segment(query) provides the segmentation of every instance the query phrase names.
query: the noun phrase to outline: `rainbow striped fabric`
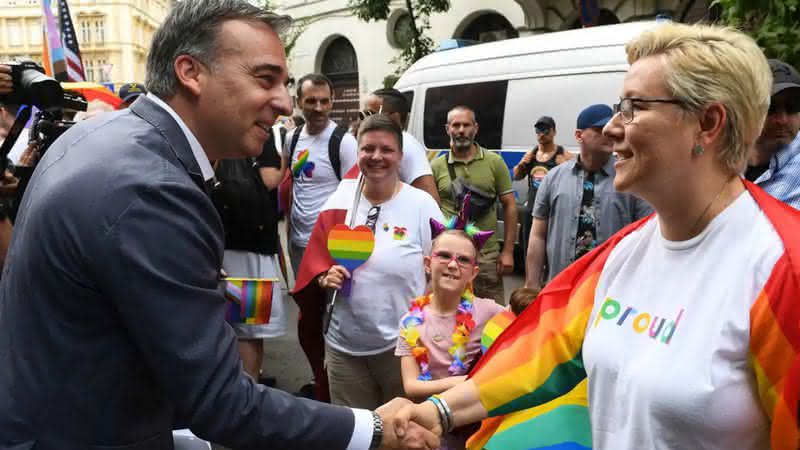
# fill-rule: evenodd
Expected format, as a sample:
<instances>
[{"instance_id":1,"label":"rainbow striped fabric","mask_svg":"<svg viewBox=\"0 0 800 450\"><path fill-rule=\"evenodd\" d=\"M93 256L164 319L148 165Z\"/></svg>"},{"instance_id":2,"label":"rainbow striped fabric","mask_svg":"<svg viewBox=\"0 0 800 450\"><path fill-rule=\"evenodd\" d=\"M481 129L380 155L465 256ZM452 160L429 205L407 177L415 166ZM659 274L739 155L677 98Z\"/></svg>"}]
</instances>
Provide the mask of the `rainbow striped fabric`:
<instances>
[{"instance_id":1,"label":"rainbow striped fabric","mask_svg":"<svg viewBox=\"0 0 800 450\"><path fill-rule=\"evenodd\" d=\"M591 450L591 429L589 420L587 392L588 381L584 379L577 387L565 395L538 407L489 418L483 421L480 429L468 442L468 447L487 450L522 450L539 449L562 450ZM496 339L516 318L514 312L506 310L493 317L484 327L481 343L484 354Z\"/></svg>"},{"instance_id":2,"label":"rainbow striped fabric","mask_svg":"<svg viewBox=\"0 0 800 450\"><path fill-rule=\"evenodd\" d=\"M226 321L230 323L255 324L260 325L269 323L271 313L273 290L276 279L230 278L226 278L224 282L225 286L225 296L228 301L228 306L226 312Z\"/></svg>"},{"instance_id":3,"label":"rainbow striped fabric","mask_svg":"<svg viewBox=\"0 0 800 450\"><path fill-rule=\"evenodd\" d=\"M573 390L586 378L581 355L582 342L593 303L595 289L605 262L615 245L646 222L648 218L626 227L602 245L576 262L549 283L534 303L497 338L475 368L470 377L476 384L479 396L490 417L511 413L551 403L554 411L567 406L564 394L579 394ZM800 212L774 199L753 184L745 181L745 186L773 225L785 245L785 253L775 266L768 282L751 309L750 353L760 401L770 420L771 445L773 450L797 450L800 446L800 311L800 241L796 237L796 230L800 229ZM483 449L490 437L497 442L510 442L509 446L487 447L500 448L578 449L582 443L567 438L546 443L538 440L539 428L535 434L525 425L537 423L535 415L515 426L497 419L493 429L486 425L468 442L468 450ZM542 426L546 426L545 414L540 414Z\"/></svg>"}]
</instances>

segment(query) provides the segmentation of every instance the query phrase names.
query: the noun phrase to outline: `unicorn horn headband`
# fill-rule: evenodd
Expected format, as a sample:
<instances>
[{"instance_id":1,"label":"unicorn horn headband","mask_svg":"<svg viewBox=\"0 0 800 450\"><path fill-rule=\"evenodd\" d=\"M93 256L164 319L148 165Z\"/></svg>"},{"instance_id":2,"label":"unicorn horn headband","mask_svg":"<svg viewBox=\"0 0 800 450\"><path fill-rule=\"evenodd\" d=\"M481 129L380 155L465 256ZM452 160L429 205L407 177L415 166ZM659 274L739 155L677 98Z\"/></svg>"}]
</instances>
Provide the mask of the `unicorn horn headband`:
<instances>
[{"instance_id":1,"label":"unicorn horn headband","mask_svg":"<svg viewBox=\"0 0 800 450\"><path fill-rule=\"evenodd\" d=\"M469 222L469 213L471 193L468 192L464 197L461 209L458 215L449 219L446 223L443 224L434 219L430 219L432 238L436 237L440 234L448 230L462 230L472 238L479 251L486 242L494 233L494 231L482 231L473 224Z\"/></svg>"}]
</instances>

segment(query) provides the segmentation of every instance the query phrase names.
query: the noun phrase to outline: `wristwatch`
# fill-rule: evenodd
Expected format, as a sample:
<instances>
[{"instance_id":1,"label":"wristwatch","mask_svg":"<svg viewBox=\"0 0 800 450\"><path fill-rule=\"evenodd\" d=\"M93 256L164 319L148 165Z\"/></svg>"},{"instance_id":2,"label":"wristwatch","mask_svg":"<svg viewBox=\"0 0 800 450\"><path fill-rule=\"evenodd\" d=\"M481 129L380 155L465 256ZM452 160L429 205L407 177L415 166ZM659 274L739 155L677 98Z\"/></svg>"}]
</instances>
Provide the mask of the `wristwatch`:
<instances>
[{"instance_id":1,"label":"wristwatch","mask_svg":"<svg viewBox=\"0 0 800 450\"><path fill-rule=\"evenodd\" d=\"M372 411L373 419L373 434L371 442L368 450L375 450L379 448L382 443L384 432L383 427L383 423L381 418L376 411Z\"/></svg>"}]
</instances>

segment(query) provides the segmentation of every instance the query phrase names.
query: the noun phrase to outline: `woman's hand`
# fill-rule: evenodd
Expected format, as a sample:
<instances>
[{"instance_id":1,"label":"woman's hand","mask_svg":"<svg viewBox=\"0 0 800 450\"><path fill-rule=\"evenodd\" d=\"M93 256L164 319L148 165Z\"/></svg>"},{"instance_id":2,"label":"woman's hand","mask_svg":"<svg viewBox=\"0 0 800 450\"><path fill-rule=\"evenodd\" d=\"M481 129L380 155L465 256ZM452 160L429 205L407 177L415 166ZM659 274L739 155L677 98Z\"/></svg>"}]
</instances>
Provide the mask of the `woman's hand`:
<instances>
[{"instance_id":1,"label":"woman's hand","mask_svg":"<svg viewBox=\"0 0 800 450\"><path fill-rule=\"evenodd\" d=\"M350 279L351 275L347 269L340 265L334 265L327 272L320 276L319 281L319 285L324 288L337 289L341 289L345 279Z\"/></svg>"}]
</instances>

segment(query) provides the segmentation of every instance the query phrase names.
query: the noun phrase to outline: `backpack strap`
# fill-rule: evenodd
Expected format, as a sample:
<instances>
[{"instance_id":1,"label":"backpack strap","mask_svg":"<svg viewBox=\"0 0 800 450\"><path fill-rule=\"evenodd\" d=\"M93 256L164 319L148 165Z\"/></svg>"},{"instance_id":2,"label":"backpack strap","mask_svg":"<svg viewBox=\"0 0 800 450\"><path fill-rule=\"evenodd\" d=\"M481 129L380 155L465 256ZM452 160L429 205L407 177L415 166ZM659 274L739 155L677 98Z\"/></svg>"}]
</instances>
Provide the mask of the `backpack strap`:
<instances>
[{"instance_id":1,"label":"backpack strap","mask_svg":"<svg viewBox=\"0 0 800 450\"><path fill-rule=\"evenodd\" d=\"M341 157L340 152L342 139L348 131L348 128L338 125L337 125L330 138L328 145L328 155L333 169L338 180L342 180L341 171Z\"/></svg>"},{"instance_id":2,"label":"backpack strap","mask_svg":"<svg viewBox=\"0 0 800 450\"><path fill-rule=\"evenodd\" d=\"M289 148L288 161L290 167L292 163L293 154L299 140L300 134L302 130L303 126L300 126L295 128L290 144Z\"/></svg>"}]
</instances>

